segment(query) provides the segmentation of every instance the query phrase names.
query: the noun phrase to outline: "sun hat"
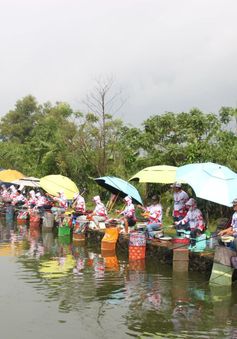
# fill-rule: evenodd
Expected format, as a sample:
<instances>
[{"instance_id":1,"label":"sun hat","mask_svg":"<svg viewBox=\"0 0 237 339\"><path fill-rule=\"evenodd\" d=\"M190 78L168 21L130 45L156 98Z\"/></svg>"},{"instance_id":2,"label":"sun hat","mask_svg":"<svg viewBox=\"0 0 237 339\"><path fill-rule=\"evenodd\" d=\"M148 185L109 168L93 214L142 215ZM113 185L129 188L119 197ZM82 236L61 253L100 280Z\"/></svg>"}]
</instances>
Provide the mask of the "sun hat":
<instances>
[{"instance_id":1,"label":"sun hat","mask_svg":"<svg viewBox=\"0 0 237 339\"><path fill-rule=\"evenodd\" d=\"M237 198L233 200L232 203L233 206L237 205Z\"/></svg>"},{"instance_id":2,"label":"sun hat","mask_svg":"<svg viewBox=\"0 0 237 339\"><path fill-rule=\"evenodd\" d=\"M174 183L169 187L176 188L181 188L182 187L181 183L176 182Z\"/></svg>"}]
</instances>

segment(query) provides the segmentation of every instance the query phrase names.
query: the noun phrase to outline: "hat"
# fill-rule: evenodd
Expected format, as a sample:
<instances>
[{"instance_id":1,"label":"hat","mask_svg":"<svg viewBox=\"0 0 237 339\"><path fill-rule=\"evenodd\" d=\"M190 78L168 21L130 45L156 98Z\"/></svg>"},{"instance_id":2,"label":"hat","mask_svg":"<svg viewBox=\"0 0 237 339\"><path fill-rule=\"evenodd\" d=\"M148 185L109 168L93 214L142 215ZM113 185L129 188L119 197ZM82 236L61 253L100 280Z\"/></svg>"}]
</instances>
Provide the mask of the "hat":
<instances>
[{"instance_id":1,"label":"hat","mask_svg":"<svg viewBox=\"0 0 237 339\"><path fill-rule=\"evenodd\" d=\"M233 206L237 205L237 198L233 200L232 203Z\"/></svg>"},{"instance_id":2,"label":"hat","mask_svg":"<svg viewBox=\"0 0 237 339\"><path fill-rule=\"evenodd\" d=\"M159 201L160 199L161 198L157 195L153 195L151 198L152 201Z\"/></svg>"},{"instance_id":3,"label":"hat","mask_svg":"<svg viewBox=\"0 0 237 339\"><path fill-rule=\"evenodd\" d=\"M187 206L194 206L196 204L196 200L194 198L190 198L186 203Z\"/></svg>"},{"instance_id":4,"label":"hat","mask_svg":"<svg viewBox=\"0 0 237 339\"><path fill-rule=\"evenodd\" d=\"M181 183L176 182L174 183L169 187L176 188L181 188L182 184L181 186Z\"/></svg>"},{"instance_id":5,"label":"hat","mask_svg":"<svg viewBox=\"0 0 237 339\"><path fill-rule=\"evenodd\" d=\"M125 196L123 200L126 202L132 202L132 198L130 196L126 196L126 198Z\"/></svg>"},{"instance_id":6,"label":"hat","mask_svg":"<svg viewBox=\"0 0 237 339\"><path fill-rule=\"evenodd\" d=\"M100 203L101 201L100 196L98 195L96 196L94 196L92 200L97 203Z\"/></svg>"}]
</instances>

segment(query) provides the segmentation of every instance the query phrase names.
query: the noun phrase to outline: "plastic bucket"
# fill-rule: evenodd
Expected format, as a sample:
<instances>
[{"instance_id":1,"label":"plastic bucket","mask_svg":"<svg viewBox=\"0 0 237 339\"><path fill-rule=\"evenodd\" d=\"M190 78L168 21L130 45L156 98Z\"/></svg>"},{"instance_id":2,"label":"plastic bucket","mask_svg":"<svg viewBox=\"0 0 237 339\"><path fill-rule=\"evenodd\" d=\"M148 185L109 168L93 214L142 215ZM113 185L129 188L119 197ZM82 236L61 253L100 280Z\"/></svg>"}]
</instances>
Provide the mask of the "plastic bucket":
<instances>
[{"instance_id":1,"label":"plastic bucket","mask_svg":"<svg viewBox=\"0 0 237 339\"><path fill-rule=\"evenodd\" d=\"M70 228L67 226L60 226L58 229L58 236L63 236L70 235Z\"/></svg>"},{"instance_id":2,"label":"plastic bucket","mask_svg":"<svg viewBox=\"0 0 237 339\"><path fill-rule=\"evenodd\" d=\"M137 260L144 259L145 257L146 251L146 247L144 246L131 246L130 244L129 249L129 260Z\"/></svg>"}]
</instances>

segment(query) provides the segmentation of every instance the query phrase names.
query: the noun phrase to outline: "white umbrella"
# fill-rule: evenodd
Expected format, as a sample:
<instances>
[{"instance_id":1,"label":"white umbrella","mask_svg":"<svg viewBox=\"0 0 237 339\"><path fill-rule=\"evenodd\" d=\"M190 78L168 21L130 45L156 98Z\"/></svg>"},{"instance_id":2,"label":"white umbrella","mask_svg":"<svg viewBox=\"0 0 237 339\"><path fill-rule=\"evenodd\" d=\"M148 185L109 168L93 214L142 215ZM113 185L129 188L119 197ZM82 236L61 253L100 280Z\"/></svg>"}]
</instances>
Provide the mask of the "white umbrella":
<instances>
[{"instance_id":1,"label":"white umbrella","mask_svg":"<svg viewBox=\"0 0 237 339\"><path fill-rule=\"evenodd\" d=\"M26 186L31 187L40 187L40 179L35 177L24 177L24 178L12 181L11 183L15 185L18 185L22 187Z\"/></svg>"},{"instance_id":2,"label":"white umbrella","mask_svg":"<svg viewBox=\"0 0 237 339\"><path fill-rule=\"evenodd\" d=\"M177 168L176 175L176 181L179 182L183 181L189 184L193 189L197 197L220 204L226 206L232 206L232 202L237 196L237 174L227 167L214 163L208 162L206 163L198 163L185 165Z\"/></svg>"}]
</instances>

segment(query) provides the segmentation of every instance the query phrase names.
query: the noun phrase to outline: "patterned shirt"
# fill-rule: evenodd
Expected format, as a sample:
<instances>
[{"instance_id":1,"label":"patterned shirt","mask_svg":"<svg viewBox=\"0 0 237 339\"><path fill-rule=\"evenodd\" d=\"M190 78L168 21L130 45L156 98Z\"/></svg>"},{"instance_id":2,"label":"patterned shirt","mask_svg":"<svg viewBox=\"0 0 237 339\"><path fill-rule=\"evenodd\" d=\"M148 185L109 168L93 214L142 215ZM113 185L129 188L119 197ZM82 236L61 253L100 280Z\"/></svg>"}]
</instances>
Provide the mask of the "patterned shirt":
<instances>
[{"instance_id":1,"label":"patterned shirt","mask_svg":"<svg viewBox=\"0 0 237 339\"><path fill-rule=\"evenodd\" d=\"M187 214L186 207L185 205L189 198L187 193L184 191L182 190L178 192L174 192L174 205L173 216L176 217L183 217Z\"/></svg>"},{"instance_id":2,"label":"patterned shirt","mask_svg":"<svg viewBox=\"0 0 237 339\"><path fill-rule=\"evenodd\" d=\"M232 217L231 224L231 226L233 230L233 233L236 237L237 235L237 212L235 212Z\"/></svg>"},{"instance_id":3,"label":"patterned shirt","mask_svg":"<svg viewBox=\"0 0 237 339\"><path fill-rule=\"evenodd\" d=\"M155 223L162 223L162 208L161 204L157 203L159 204L154 204L150 206L147 207L146 210L147 211L149 212L149 219L148 224Z\"/></svg>"},{"instance_id":4,"label":"patterned shirt","mask_svg":"<svg viewBox=\"0 0 237 339\"><path fill-rule=\"evenodd\" d=\"M195 209L189 209L189 212L188 210L187 214L184 219L182 219L181 223L184 224L186 224L188 221L191 230L197 229L201 229L199 230L203 231L205 227L202 212L197 208L193 208Z\"/></svg>"}]
</instances>

